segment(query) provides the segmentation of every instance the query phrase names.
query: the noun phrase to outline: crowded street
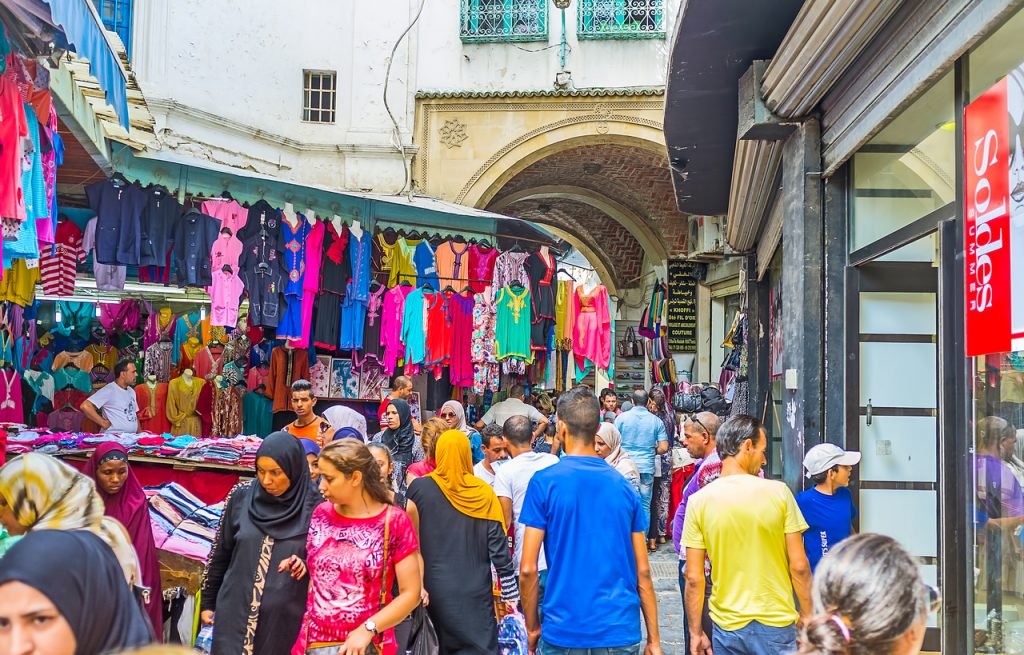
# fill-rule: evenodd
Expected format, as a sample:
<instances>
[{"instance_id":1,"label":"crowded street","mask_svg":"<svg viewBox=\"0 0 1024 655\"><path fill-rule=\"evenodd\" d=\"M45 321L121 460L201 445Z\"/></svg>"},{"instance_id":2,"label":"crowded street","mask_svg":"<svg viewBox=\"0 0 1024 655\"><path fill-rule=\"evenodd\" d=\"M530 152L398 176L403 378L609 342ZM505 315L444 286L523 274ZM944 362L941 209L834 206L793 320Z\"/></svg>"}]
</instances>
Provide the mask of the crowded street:
<instances>
[{"instance_id":1,"label":"crowded street","mask_svg":"<svg viewBox=\"0 0 1024 655\"><path fill-rule=\"evenodd\" d=\"M0 655L1024 655L1024 46L1024 0L250 0L0 0Z\"/></svg>"}]
</instances>

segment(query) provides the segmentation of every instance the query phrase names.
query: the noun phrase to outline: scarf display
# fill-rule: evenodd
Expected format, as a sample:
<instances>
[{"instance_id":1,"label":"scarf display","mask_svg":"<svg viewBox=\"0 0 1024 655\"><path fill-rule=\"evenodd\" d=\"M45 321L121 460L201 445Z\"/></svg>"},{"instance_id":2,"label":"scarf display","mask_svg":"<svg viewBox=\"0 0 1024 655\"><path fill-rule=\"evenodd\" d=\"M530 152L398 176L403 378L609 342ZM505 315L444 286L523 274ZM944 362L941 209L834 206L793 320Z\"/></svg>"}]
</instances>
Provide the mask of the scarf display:
<instances>
[{"instance_id":1,"label":"scarf display","mask_svg":"<svg viewBox=\"0 0 1024 655\"><path fill-rule=\"evenodd\" d=\"M272 496L258 482L254 483L248 512L251 520L263 533L275 539L285 539L305 534L308 530L313 510L321 499L311 480L304 449L297 438L285 432L273 432L265 439L256 454L257 462L264 457L272 459L282 470L290 482L289 488L280 496Z\"/></svg>"},{"instance_id":2,"label":"scarf display","mask_svg":"<svg viewBox=\"0 0 1024 655\"><path fill-rule=\"evenodd\" d=\"M469 440L463 432L452 429L443 433L435 445L435 455L436 469L428 474L437 484L444 495L456 510L470 517L498 521L502 526L503 530L507 529L501 507L493 490L486 482L473 475L471 453Z\"/></svg>"}]
</instances>

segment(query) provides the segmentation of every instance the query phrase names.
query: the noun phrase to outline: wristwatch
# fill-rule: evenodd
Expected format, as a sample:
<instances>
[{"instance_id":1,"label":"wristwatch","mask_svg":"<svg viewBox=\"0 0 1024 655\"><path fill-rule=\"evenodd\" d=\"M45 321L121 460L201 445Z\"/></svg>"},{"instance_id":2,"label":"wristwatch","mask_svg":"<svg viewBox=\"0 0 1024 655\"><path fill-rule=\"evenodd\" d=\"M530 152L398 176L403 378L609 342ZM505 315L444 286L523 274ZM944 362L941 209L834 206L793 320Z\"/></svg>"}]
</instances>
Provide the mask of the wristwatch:
<instances>
[{"instance_id":1,"label":"wristwatch","mask_svg":"<svg viewBox=\"0 0 1024 655\"><path fill-rule=\"evenodd\" d=\"M375 638L379 634L376 623L372 619L366 621L362 626L371 633Z\"/></svg>"}]
</instances>

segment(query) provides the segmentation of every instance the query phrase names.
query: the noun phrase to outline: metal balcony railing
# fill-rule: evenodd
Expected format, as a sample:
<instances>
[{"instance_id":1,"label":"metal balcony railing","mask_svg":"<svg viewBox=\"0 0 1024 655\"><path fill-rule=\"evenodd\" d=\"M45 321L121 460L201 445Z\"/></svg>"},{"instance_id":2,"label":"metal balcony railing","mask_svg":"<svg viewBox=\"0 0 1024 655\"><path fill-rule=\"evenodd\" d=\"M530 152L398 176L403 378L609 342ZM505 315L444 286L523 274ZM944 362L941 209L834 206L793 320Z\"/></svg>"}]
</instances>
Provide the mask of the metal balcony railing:
<instances>
[{"instance_id":1,"label":"metal balcony railing","mask_svg":"<svg viewBox=\"0 0 1024 655\"><path fill-rule=\"evenodd\" d=\"M547 40L547 0L461 0L460 33L463 42L513 42Z\"/></svg>"},{"instance_id":2,"label":"metal balcony railing","mask_svg":"<svg viewBox=\"0 0 1024 655\"><path fill-rule=\"evenodd\" d=\"M577 38L582 39L630 39L661 38L665 37L664 18L664 0L578 0Z\"/></svg>"}]
</instances>

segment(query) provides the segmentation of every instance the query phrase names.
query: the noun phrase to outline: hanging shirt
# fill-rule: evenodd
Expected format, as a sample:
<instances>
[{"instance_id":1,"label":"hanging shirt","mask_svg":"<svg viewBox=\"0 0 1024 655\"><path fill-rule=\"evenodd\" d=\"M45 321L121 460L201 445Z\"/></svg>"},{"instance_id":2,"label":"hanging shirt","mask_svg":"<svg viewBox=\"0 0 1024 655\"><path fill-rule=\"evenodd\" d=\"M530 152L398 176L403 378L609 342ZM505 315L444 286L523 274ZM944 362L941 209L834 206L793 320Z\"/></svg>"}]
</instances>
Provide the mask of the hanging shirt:
<instances>
[{"instance_id":1,"label":"hanging shirt","mask_svg":"<svg viewBox=\"0 0 1024 655\"><path fill-rule=\"evenodd\" d=\"M173 251L175 262L178 287L194 286L199 287L211 286L212 278L212 266L210 254L218 233L218 223L216 219L191 209L175 224L173 235L174 244Z\"/></svg>"},{"instance_id":2,"label":"hanging shirt","mask_svg":"<svg viewBox=\"0 0 1024 655\"><path fill-rule=\"evenodd\" d=\"M452 331L448 320L447 303L444 293L438 292L425 294L427 327L426 332L426 364L432 366L446 366L450 362L452 343Z\"/></svg>"},{"instance_id":3,"label":"hanging shirt","mask_svg":"<svg viewBox=\"0 0 1024 655\"><path fill-rule=\"evenodd\" d=\"M172 356L172 363L177 364L181 346L191 338L199 339L201 335L201 320L199 312L194 312L190 314L184 314L177 319L174 334Z\"/></svg>"},{"instance_id":4,"label":"hanging shirt","mask_svg":"<svg viewBox=\"0 0 1024 655\"><path fill-rule=\"evenodd\" d=\"M259 236L266 238L269 242L268 248L280 250L281 244L281 217L279 212L266 201L262 199L253 204L248 211L245 225L239 230L235 236L244 243L249 239Z\"/></svg>"},{"instance_id":5,"label":"hanging shirt","mask_svg":"<svg viewBox=\"0 0 1024 655\"><path fill-rule=\"evenodd\" d=\"M166 265L174 225L181 215L181 207L175 197L162 188L155 187L147 190L147 202L142 214L140 225L140 242L139 265L161 267Z\"/></svg>"},{"instance_id":6,"label":"hanging shirt","mask_svg":"<svg viewBox=\"0 0 1024 655\"><path fill-rule=\"evenodd\" d=\"M253 435L264 439L272 430L272 402L262 392L250 391L243 396L243 431L245 435Z\"/></svg>"},{"instance_id":7,"label":"hanging shirt","mask_svg":"<svg viewBox=\"0 0 1024 655\"><path fill-rule=\"evenodd\" d=\"M397 285L397 280L393 278L393 267L394 255L396 244L387 242L384 232L380 232L373 239L371 258L373 277L381 284L387 287L391 287Z\"/></svg>"},{"instance_id":8,"label":"hanging shirt","mask_svg":"<svg viewBox=\"0 0 1024 655\"><path fill-rule=\"evenodd\" d=\"M12 261L9 269L5 271L0 279L0 299L8 301L25 307L30 306L34 303L36 285L40 280L39 260L27 260L18 258Z\"/></svg>"},{"instance_id":9,"label":"hanging shirt","mask_svg":"<svg viewBox=\"0 0 1024 655\"><path fill-rule=\"evenodd\" d=\"M96 261L101 264L112 265L138 265L140 260L141 242L140 232L141 216L149 200L147 194L137 186L116 179L102 181L89 185L85 189L90 206L96 214L97 219L96 234Z\"/></svg>"},{"instance_id":10,"label":"hanging shirt","mask_svg":"<svg viewBox=\"0 0 1024 655\"><path fill-rule=\"evenodd\" d=\"M426 353L425 314L426 299L424 290L416 289L408 294L404 303L401 338L406 347L406 365L415 364L422 364L425 360Z\"/></svg>"},{"instance_id":11,"label":"hanging shirt","mask_svg":"<svg viewBox=\"0 0 1024 655\"><path fill-rule=\"evenodd\" d=\"M470 243L456 243L452 241L445 241L438 246L435 252L436 268L438 279L438 284L442 289L451 285L457 292L462 290L470 277Z\"/></svg>"},{"instance_id":12,"label":"hanging shirt","mask_svg":"<svg viewBox=\"0 0 1024 655\"><path fill-rule=\"evenodd\" d=\"M529 287L530 281L524 265L530 254L523 252L507 251L499 255L495 261L493 279L493 285L494 289L500 289L509 285L513 282L518 282L525 287Z\"/></svg>"},{"instance_id":13,"label":"hanging shirt","mask_svg":"<svg viewBox=\"0 0 1024 655\"><path fill-rule=\"evenodd\" d=\"M24 192L22 184L22 139L29 137L29 129L21 96L13 79L5 75L0 75L0 180L5 181L0 186L0 217L23 221L27 219Z\"/></svg>"},{"instance_id":14,"label":"hanging shirt","mask_svg":"<svg viewBox=\"0 0 1024 655\"><path fill-rule=\"evenodd\" d=\"M389 376L393 375L397 367L397 362L405 356L405 347L401 340L405 305L407 297L414 289L410 286L397 286L385 291L381 312L381 319L380 340L384 347L383 358L382 362L385 373Z\"/></svg>"},{"instance_id":15,"label":"hanging shirt","mask_svg":"<svg viewBox=\"0 0 1024 655\"><path fill-rule=\"evenodd\" d=\"M415 285L417 273L414 258L417 247L423 241L404 238L399 238L394 245L390 277L389 286L393 286L404 282Z\"/></svg>"},{"instance_id":16,"label":"hanging shirt","mask_svg":"<svg viewBox=\"0 0 1024 655\"><path fill-rule=\"evenodd\" d=\"M213 282L211 286L211 325L218 326L234 327L237 325L240 300L244 289L244 285L237 272L228 272L218 269L213 274Z\"/></svg>"},{"instance_id":17,"label":"hanging shirt","mask_svg":"<svg viewBox=\"0 0 1024 655\"><path fill-rule=\"evenodd\" d=\"M347 282L351 277L351 265L349 255L348 244L350 233L346 226L342 225L342 230L338 232L332 222L327 222L324 237L319 290L321 294L328 293L343 296Z\"/></svg>"},{"instance_id":18,"label":"hanging shirt","mask_svg":"<svg viewBox=\"0 0 1024 655\"><path fill-rule=\"evenodd\" d=\"M469 275L471 288L477 293L483 292L486 287L490 286L494 276L495 263L499 254L496 248L485 248L477 244L470 246Z\"/></svg>"},{"instance_id":19,"label":"hanging shirt","mask_svg":"<svg viewBox=\"0 0 1024 655\"><path fill-rule=\"evenodd\" d=\"M222 199L211 199L202 203L201 208L202 212L219 220L221 229L226 228L231 231L231 235L235 235L246 225L248 217L248 210L240 205L234 200Z\"/></svg>"},{"instance_id":20,"label":"hanging shirt","mask_svg":"<svg viewBox=\"0 0 1024 655\"><path fill-rule=\"evenodd\" d=\"M573 348L578 369L582 370L585 359L592 361L597 368L607 370L611 362L611 322L607 289L602 285L598 285L589 292L585 292L582 286L578 287L573 295L573 321L574 325Z\"/></svg>"},{"instance_id":21,"label":"hanging shirt","mask_svg":"<svg viewBox=\"0 0 1024 655\"><path fill-rule=\"evenodd\" d=\"M239 259L242 249L242 244L239 240L221 229L211 249L211 256L212 270L214 273L222 270L225 265L230 266L233 272L237 273L239 269Z\"/></svg>"},{"instance_id":22,"label":"hanging shirt","mask_svg":"<svg viewBox=\"0 0 1024 655\"><path fill-rule=\"evenodd\" d=\"M0 370L0 422L17 423L24 423L24 416L22 400L21 378L15 370Z\"/></svg>"},{"instance_id":23,"label":"hanging shirt","mask_svg":"<svg viewBox=\"0 0 1024 655\"><path fill-rule=\"evenodd\" d=\"M472 357L473 339L473 311L475 304L474 297L456 294L449 297L447 303L448 319L451 335L451 356L449 373L451 382L454 386L463 387L471 387L473 383L473 361Z\"/></svg>"},{"instance_id":24,"label":"hanging shirt","mask_svg":"<svg viewBox=\"0 0 1024 655\"><path fill-rule=\"evenodd\" d=\"M496 326L495 349L498 360L516 358L528 363L532 363L533 355L530 342L531 320L531 296L529 288L525 286L517 291L511 287L505 287L500 290L496 299Z\"/></svg>"},{"instance_id":25,"label":"hanging shirt","mask_svg":"<svg viewBox=\"0 0 1024 655\"><path fill-rule=\"evenodd\" d=\"M437 290L439 290L439 285L434 254L428 242L424 239L417 246L413 256L413 263L416 270L417 280L417 286L422 286L426 284L431 284Z\"/></svg>"},{"instance_id":26,"label":"hanging shirt","mask_svg":"<svg viewBox=\"0 0 1024 655\"><path fill-rule=\"evenodd\" d=\"M352 293L355 300L365 301L368 297L371 274L372 234L365 230L358 238L355 233L350 231L349 244L349 250L351 269Z\"/></svg>"},{"instance_id":27,"label":"hanging shirt","mask_svg":"<svg viewBox=\"0 0 1024 655\"><path fill-rule=\"evenodd\" d=\"M284 266L287 277L283 291L286 296L301 298L303 294L303 285L306 262L306 240L310 230L310 224L302 214L297 214L298 221L294 226L287 220L281 220L281 229L284 254Z\"/></svg>"},{"instance_id":28,"label":"hanging shirt","mask_svg":"<svg viewBox=\"0 0 1024 655\"><path fill-rule=\"evenodd\" d=\"M166 406L168 383L158 382L152 389L145 383L137 385L134 390L136 395L136 401L139 408L139 427L140 431L156 434L169 433L171 425L166 415Z\"/></svg>"},{"instance_id":29,"label":"hanging shirt","mask_svg":"<svg viewBox=\"0 0 1024 655\"><path fill-rule=\"evenodd\" d=\"M93 257L93 271L98 290L123 291L126 275L126 267L121 265L111 265L99 263L96 256L98 219L94 217L88 221L83 237L83 250L85 254L92 253Z\"/></svg>"}]
</instances>

